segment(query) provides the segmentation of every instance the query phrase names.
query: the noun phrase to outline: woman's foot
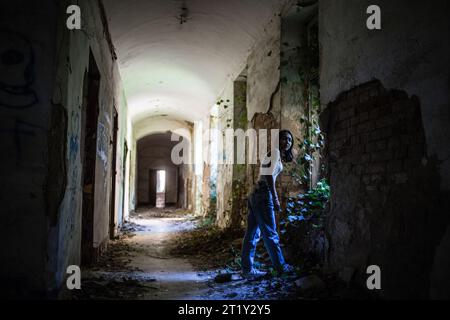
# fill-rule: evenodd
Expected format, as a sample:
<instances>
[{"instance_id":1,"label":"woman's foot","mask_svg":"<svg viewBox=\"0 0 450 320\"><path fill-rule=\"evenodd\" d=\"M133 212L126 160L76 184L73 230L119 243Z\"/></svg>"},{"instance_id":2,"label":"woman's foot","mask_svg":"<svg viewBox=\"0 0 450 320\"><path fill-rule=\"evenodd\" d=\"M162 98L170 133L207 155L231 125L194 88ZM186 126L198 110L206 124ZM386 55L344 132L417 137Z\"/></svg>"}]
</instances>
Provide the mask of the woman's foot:
<instances>
[{"instance_id":1,"label":"woman's foot","mask_svg":"<svg viewBox=\"0 0 450 320\"><path fill-rule=\"evenodd\" d=\"M284 274L293 274L295 272L295 268L291 265L287 264L284 264L282 270L279 270L278 273L279 275Z\"/></svg>"},{"instance_id":2,"label":"woman's foot","mask_svg":"<svg viewBox=\"0 0 450 320\"><path fill-rule=\"evenodd\" d=\"M266 273L254 268L251 271L247 272L243 272L242 274L243 278L250 279L257 279L262 277L266 275Z\"/></svg>"},{"instance_id":3,"label":"woman's foot","mask_svg":"<svg viewBox=\"0 0 450 320\"><path fill-rule=\"evenodd\" d=\"M296 270L295 269L292 265L286 264L285 263L283 270L284 273L292 273Z\"/></svg>"}]
</instances>

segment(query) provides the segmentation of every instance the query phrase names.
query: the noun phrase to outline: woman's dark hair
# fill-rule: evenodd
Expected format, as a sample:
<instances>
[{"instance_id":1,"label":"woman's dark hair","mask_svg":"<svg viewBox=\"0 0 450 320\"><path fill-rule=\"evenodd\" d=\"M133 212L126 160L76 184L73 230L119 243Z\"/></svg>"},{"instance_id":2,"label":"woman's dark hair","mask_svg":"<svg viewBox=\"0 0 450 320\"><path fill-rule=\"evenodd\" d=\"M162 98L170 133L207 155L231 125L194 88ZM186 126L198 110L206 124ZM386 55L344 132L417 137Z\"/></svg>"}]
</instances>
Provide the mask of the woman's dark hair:
<instances>
[{"instance_id":1,"label":"woman's dark hair","mask_svg":"<svg viewBox=\"0 0 450 320\"><path fill-rule=\"evenodd\" d=\"M292 139L292 142L290 147L288 150L280 151L282 159L286 162L292 162L294 157L293 158L293 154L292 150L294 145L294 138L292 134L289 130L280 130L279 134L279 138L280 140L282 136L286 135L290 135Z\"/></svg>"}]
</instances>

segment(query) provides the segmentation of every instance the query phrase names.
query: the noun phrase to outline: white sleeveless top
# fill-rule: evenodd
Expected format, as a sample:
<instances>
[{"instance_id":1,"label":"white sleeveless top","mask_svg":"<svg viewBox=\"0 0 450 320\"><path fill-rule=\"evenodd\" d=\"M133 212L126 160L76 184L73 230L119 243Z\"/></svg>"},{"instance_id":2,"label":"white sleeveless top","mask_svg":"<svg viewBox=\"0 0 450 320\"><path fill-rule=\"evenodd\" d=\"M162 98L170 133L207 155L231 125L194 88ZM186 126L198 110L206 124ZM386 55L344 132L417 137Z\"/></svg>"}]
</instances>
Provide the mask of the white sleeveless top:
<instances>
[{"instance_id":1,"label":"white sleeveless top","mask_svg":"<svg viewBox=\"0 0 450 320\"><path fill-rule=\"evenodd\" d=\"M277 177L281 172L283 169L283 163L282 165L280 150L276 148L270 158L267 153L263 159L262 158L260 169L259 180L263 180L263 176L266 176L271 175L275 181Z\"/></svg>"}]
</instances>

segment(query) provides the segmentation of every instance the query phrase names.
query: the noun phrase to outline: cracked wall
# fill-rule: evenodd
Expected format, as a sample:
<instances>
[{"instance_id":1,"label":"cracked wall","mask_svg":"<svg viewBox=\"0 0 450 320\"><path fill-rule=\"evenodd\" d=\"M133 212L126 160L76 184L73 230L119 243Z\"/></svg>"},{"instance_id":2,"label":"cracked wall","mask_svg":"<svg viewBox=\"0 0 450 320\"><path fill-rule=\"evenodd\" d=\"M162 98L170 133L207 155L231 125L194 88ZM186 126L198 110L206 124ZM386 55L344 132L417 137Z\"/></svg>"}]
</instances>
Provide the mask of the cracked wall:
<instances>
[{"instance_id":1,"label":"cracked wall","mask_svg":"<svg viewBox=\"0 0 450 320\"><path fill-rule=\"evenodd\" d=\"M303 82L300 78L300 66L302 62L302 51L297 49L304 44L305 24L317 16L317 7L313 6L298 13L295 6L288 4L279 11L275 13L256 42L248 56L245 69L246 81L246 95L245 102L247 121L240 121L241 106L238 100L240 87L230 82L220 98L225 102L219 106L219 126L222 131L229 128L253 129L257 131L264 128L269 134L271 129L288 129L293 133L297 150L297 144L302 137L302 127L299 121L300 116L305 114L304 100L302 100ZM218 167L217 214L220 226L241 225L245 223L246 211L242 206L259 175L259 166L254 164L247 164L243 169L237 165L224 164ZM300 186L293 182L292 177L289 173L292 166L287 165L277 184L280 199L283 203L289 195L295 194L301 190ZM247 145L246 154L253 153L256 146ZM243 190L234 191L236 186L243 184ZM226 150L227 154L232 154L233 150ZM270 145L270 135L267 143ZM299 152L294 150L296 156Z\"/></svg>"},{"instance_id":2,"label":"cracked wall","mask_svg":"<svg viewBox=\"0 0 450 320\"><path fill-rule=\"evenodd\" d=\"M246 85L246 121L241 121L239 116L240 110L239 101L235 101L239 88L230 81L220 98L225 102L219 106L219 127L222 131L228 128L254 129L258 132L263 128L269 135L271 129L288 129L293 133L295 140L294 156L298 155L297 145L303 137L300 117L305 114L305 108L302 96L304 88L304 83L300 76L300 68L303 62L303 53L300 47L304 45L307 23L317 17L317 5L301 10L291 3L287 3L281 10L275 13L260 35L249 54L245 65ZM223 227L231 225L241 225L245 223L246 211L242 206L251 190L259 175L259 165L247 163L244 168L227 164L219 165L217 186L217 208L218 224ZM286 168L280 176L277 186L282 204L286 201L287 197L295 194L302 190L302 186L295 183L290 173L294 166L287 164ZM239 196L233 195L233 190L239 185L244 185ZM252 154L257 146L251 146L247 145L246 154ZM232 150L226 150L226 154L232 154ZM267 142L270 146L270 135Z\"/></svg>"},{"instance_id":3,"label":"cracked wall","mask_svg":"<svg viewBox=\"0 0 450 320\"><path fill-rule=\"evenodd\" d=\"M332 196L329 223L330 251L329 264L345 281L355 281L362 286L363 269L370 263L380 264L384 283L381 294L387 297L448 297L448 260L442 249L448 246L448 210L450 134L449 128L448 41L441 40L448 37L448 1L437 1L427 5L420 1L379 1L382 12L382 31L367 31L365 10L371 3L367 1L334 1L324 0L319 2L319 27L321 51L321 103L328 107L323 116L330 111L334 128L327 134L329 170ZM398 129L405 128L406 132L399 134Z\"/></svg>"},{"instance_id":4,"label":"cracked wall","mask_svg":"<svg viewBox=\"0 0 450 320\"><path fill-rule=\"evenodd\" d=\"M340 95L338 99L328 106L327 145L326 155L331 192L330 211L327 217L326 229L330 242L328 268L337 271L343 280L365 286L367 265L375 264L381 268L383 286L379 294L391 298L413 297L427 298L429 290L429 276L435 250L449 221L445 196L439 188L440 181L437 158L426 155L426 144L420 109L420 101L416 96L410 97L404 92L396 90L386 90L377 80L357 87Z\"/></svg>"}]
</instances>

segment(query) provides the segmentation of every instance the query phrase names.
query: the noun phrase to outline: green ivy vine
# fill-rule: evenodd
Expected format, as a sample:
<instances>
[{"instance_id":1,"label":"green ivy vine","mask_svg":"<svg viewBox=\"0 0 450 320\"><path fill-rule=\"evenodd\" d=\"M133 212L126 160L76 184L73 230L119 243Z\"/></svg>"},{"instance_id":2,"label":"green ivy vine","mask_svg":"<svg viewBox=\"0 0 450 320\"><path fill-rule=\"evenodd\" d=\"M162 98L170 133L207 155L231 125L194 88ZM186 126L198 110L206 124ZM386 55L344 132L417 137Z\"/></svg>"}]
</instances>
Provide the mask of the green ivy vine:
<instances>
[{"instance_id":1,"label":"green ivy vine","mask_svg":"<svg viewBox=\"0 0 450 320\"><path fill-rule=\"evenodd\" d=\"M294 180L299 185L304 186L311 190L312 186L312 171L314 167L316 158L320 156L320 152L324 145L325 138L320 128L319 120L319 116L321 109L319 93L319 61L318 30L314 26L308 34L308 41L307 45L300 47L296 47L297 52L302 58L302 62L297 70L298 74L298 78L302 89L301 95L299 100L303 101L304 111L298 120L301 125L301 136L298 140L298 149L300 153L291 169L290 174Z\"/></svg>"}]
</instances>

